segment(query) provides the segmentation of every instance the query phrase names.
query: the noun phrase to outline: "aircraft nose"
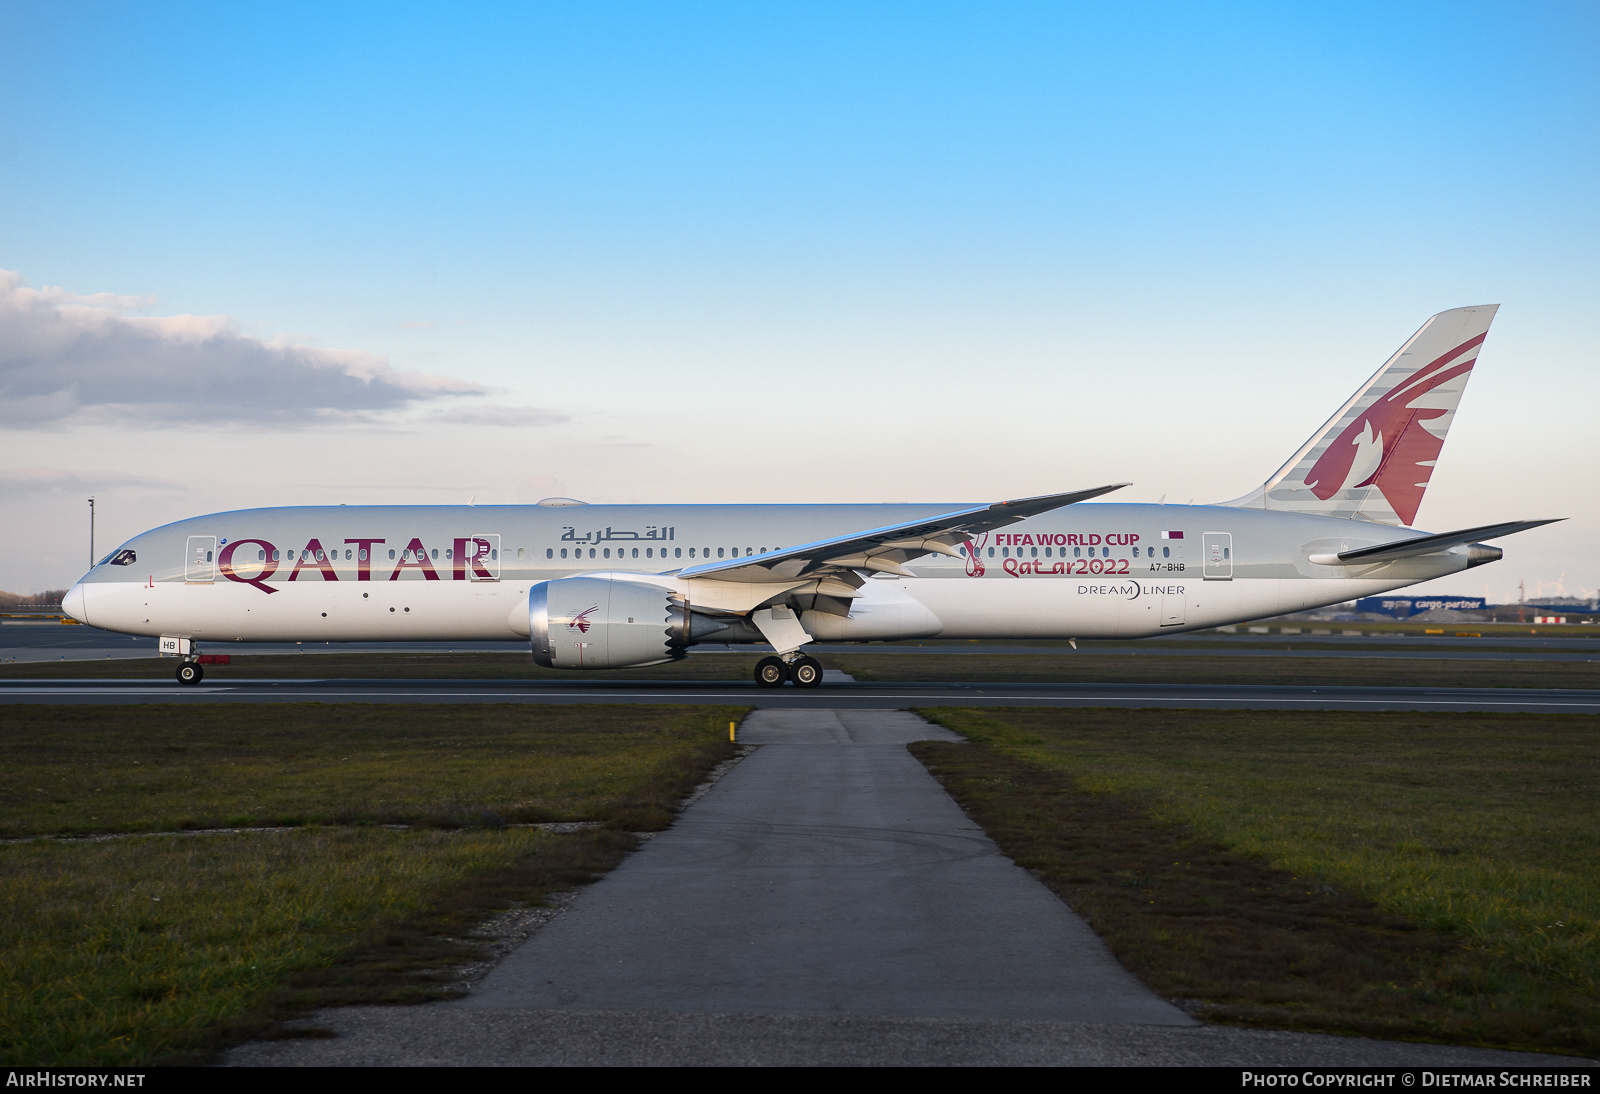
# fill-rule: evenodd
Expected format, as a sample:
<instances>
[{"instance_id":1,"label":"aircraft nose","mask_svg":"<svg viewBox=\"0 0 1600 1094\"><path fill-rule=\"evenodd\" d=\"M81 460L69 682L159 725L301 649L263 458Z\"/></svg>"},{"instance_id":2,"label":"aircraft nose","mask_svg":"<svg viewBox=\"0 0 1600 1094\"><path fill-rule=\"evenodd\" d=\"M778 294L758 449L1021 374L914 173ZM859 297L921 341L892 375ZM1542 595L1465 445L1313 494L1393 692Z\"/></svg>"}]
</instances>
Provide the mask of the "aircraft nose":
<instances>
[{"instance_id":1,"label":"aircraft nose","mask_svg":"<svg viewBox=\"0 0 1600 1094\"><path fill-rule=\"evenodd\" d=\"M63 596L62 603L63 612L82 623L88 624L86 601L86 593L84 585L80 580Z\"/></svg>"}]
</instances>

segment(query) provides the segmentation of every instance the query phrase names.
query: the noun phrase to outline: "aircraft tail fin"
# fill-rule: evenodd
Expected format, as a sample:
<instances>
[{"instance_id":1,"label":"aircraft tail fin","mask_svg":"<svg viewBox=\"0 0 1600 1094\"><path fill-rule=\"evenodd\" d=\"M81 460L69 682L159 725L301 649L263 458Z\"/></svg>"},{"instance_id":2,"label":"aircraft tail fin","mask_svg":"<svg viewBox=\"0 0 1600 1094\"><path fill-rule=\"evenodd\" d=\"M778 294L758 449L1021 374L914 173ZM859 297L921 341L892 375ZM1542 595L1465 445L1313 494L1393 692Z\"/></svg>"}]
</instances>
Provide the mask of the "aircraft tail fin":
<instances>
[{"instance_id":1,"label":"aircraft tail fin","mask_svg":"<svg viewBox=\"0 0 1600 1094\"><path fill-rule=\"evenodd\" d=\"M1452 309L1432 316L1281 469L1254 492L1224 505L1309 513L1409 526L1415 519L1438 456L1498 305Z\"/></svg>"}]
</instances>

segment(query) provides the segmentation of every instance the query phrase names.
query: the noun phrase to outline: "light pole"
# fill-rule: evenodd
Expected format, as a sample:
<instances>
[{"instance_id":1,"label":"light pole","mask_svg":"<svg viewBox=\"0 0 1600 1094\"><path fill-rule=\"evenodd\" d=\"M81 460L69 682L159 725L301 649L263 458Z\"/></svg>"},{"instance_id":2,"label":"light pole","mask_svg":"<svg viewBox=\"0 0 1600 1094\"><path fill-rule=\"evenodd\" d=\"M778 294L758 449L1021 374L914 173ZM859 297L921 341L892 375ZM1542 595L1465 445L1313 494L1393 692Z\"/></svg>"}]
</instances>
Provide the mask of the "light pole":
<instances>
[{"instance_id":1,"label":"light pole","mask_svg":"<svg viewBox=\"0 0 1600 1094\"><path fill-rule=\"evenodd\" d=\"M89 566L92 570L95 564L94 535L94 522L95 500L92 495L88 500L90 515L90 549Z\"/></svg>"}]
</instances>

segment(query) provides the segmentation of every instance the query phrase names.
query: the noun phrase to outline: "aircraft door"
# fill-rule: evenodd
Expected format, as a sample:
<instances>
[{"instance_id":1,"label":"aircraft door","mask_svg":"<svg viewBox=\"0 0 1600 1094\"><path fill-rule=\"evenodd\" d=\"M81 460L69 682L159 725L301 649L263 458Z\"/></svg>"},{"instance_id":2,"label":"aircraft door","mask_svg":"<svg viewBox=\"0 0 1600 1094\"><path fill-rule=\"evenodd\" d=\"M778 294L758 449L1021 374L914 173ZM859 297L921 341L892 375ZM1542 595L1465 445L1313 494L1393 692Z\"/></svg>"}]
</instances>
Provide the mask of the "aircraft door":
<instances>
[{"instance_id":1,"label":"aircraft door","mask_svg":"<svg viewBox=\"0 0 1600 1094\"><path fill-rule=\"evenodd\" d=\"M1203 577L1207 580L1231 580L1233 573L1233 561L1231 555L1231 533L1219 532L1207 532L1202 535L1203 569Z\"/></svg>"},{"instance_id":2,"label":"aircraft door","mask_svg":"<svg viewBox=\"0 0 1600 1094\"><path fill-rule=\"evenodd\" d=\"M470 581L498 581L500 577L500 561L499 557L501 536L497 534L477 534L468 539L465 546L467 558L466 572Z\"/></svg>"},{"instance_id":3,"label":"aircraft door","mask_svg":"<svg viewBox=\"0 0 1600 1094\"><path fill-rule=\"evenodd\" d=\"M217 541L216 536L190 536L187 540L185 571L185 582L190 583L212 583L215 579L215 560Z\"/></svg>"}]
</instances>

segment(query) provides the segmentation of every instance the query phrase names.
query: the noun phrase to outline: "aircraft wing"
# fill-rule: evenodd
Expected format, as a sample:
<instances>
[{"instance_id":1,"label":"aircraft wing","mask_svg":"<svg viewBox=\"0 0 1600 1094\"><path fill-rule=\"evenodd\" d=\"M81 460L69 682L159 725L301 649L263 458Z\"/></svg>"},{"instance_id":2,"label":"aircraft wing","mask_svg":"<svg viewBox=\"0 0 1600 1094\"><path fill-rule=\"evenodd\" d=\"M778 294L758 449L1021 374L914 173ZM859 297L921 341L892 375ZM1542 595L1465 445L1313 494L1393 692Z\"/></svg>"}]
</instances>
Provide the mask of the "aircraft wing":
<instances>
[{"instance_id":1,"label":"aircraft wing","mask_svg":"<svg viewBox=\"0 0 1600 1094\"><path fill-rule=\"evenodd\" d=\"M806 580L849 571L871 571L910 576L903 563L931 552L962 558L956 546L972 536L1014 524L1032 516L1120 489L1128 482L1084 490L982 505L920 520L868 530L759 555L690 567L678 572L681 578L715 578L722 581L763 582Z\"/></svg>"},{"instance_id":2,"label":"aircraft wing","mask_svg":"<svg viewBox=\"0 0 1600 1094\"><path fill-rule=\"evenodd\" d=\"M1443 551L1455 546L1511 534L1552 523L1563 518L1545 520L1509 522L1411 538L1395 542L1341 552L1324 562L1326 556L1312 555L1310 561L1325 564L1358 564L1375 563Z\"/></svg>"}]
</instances>

